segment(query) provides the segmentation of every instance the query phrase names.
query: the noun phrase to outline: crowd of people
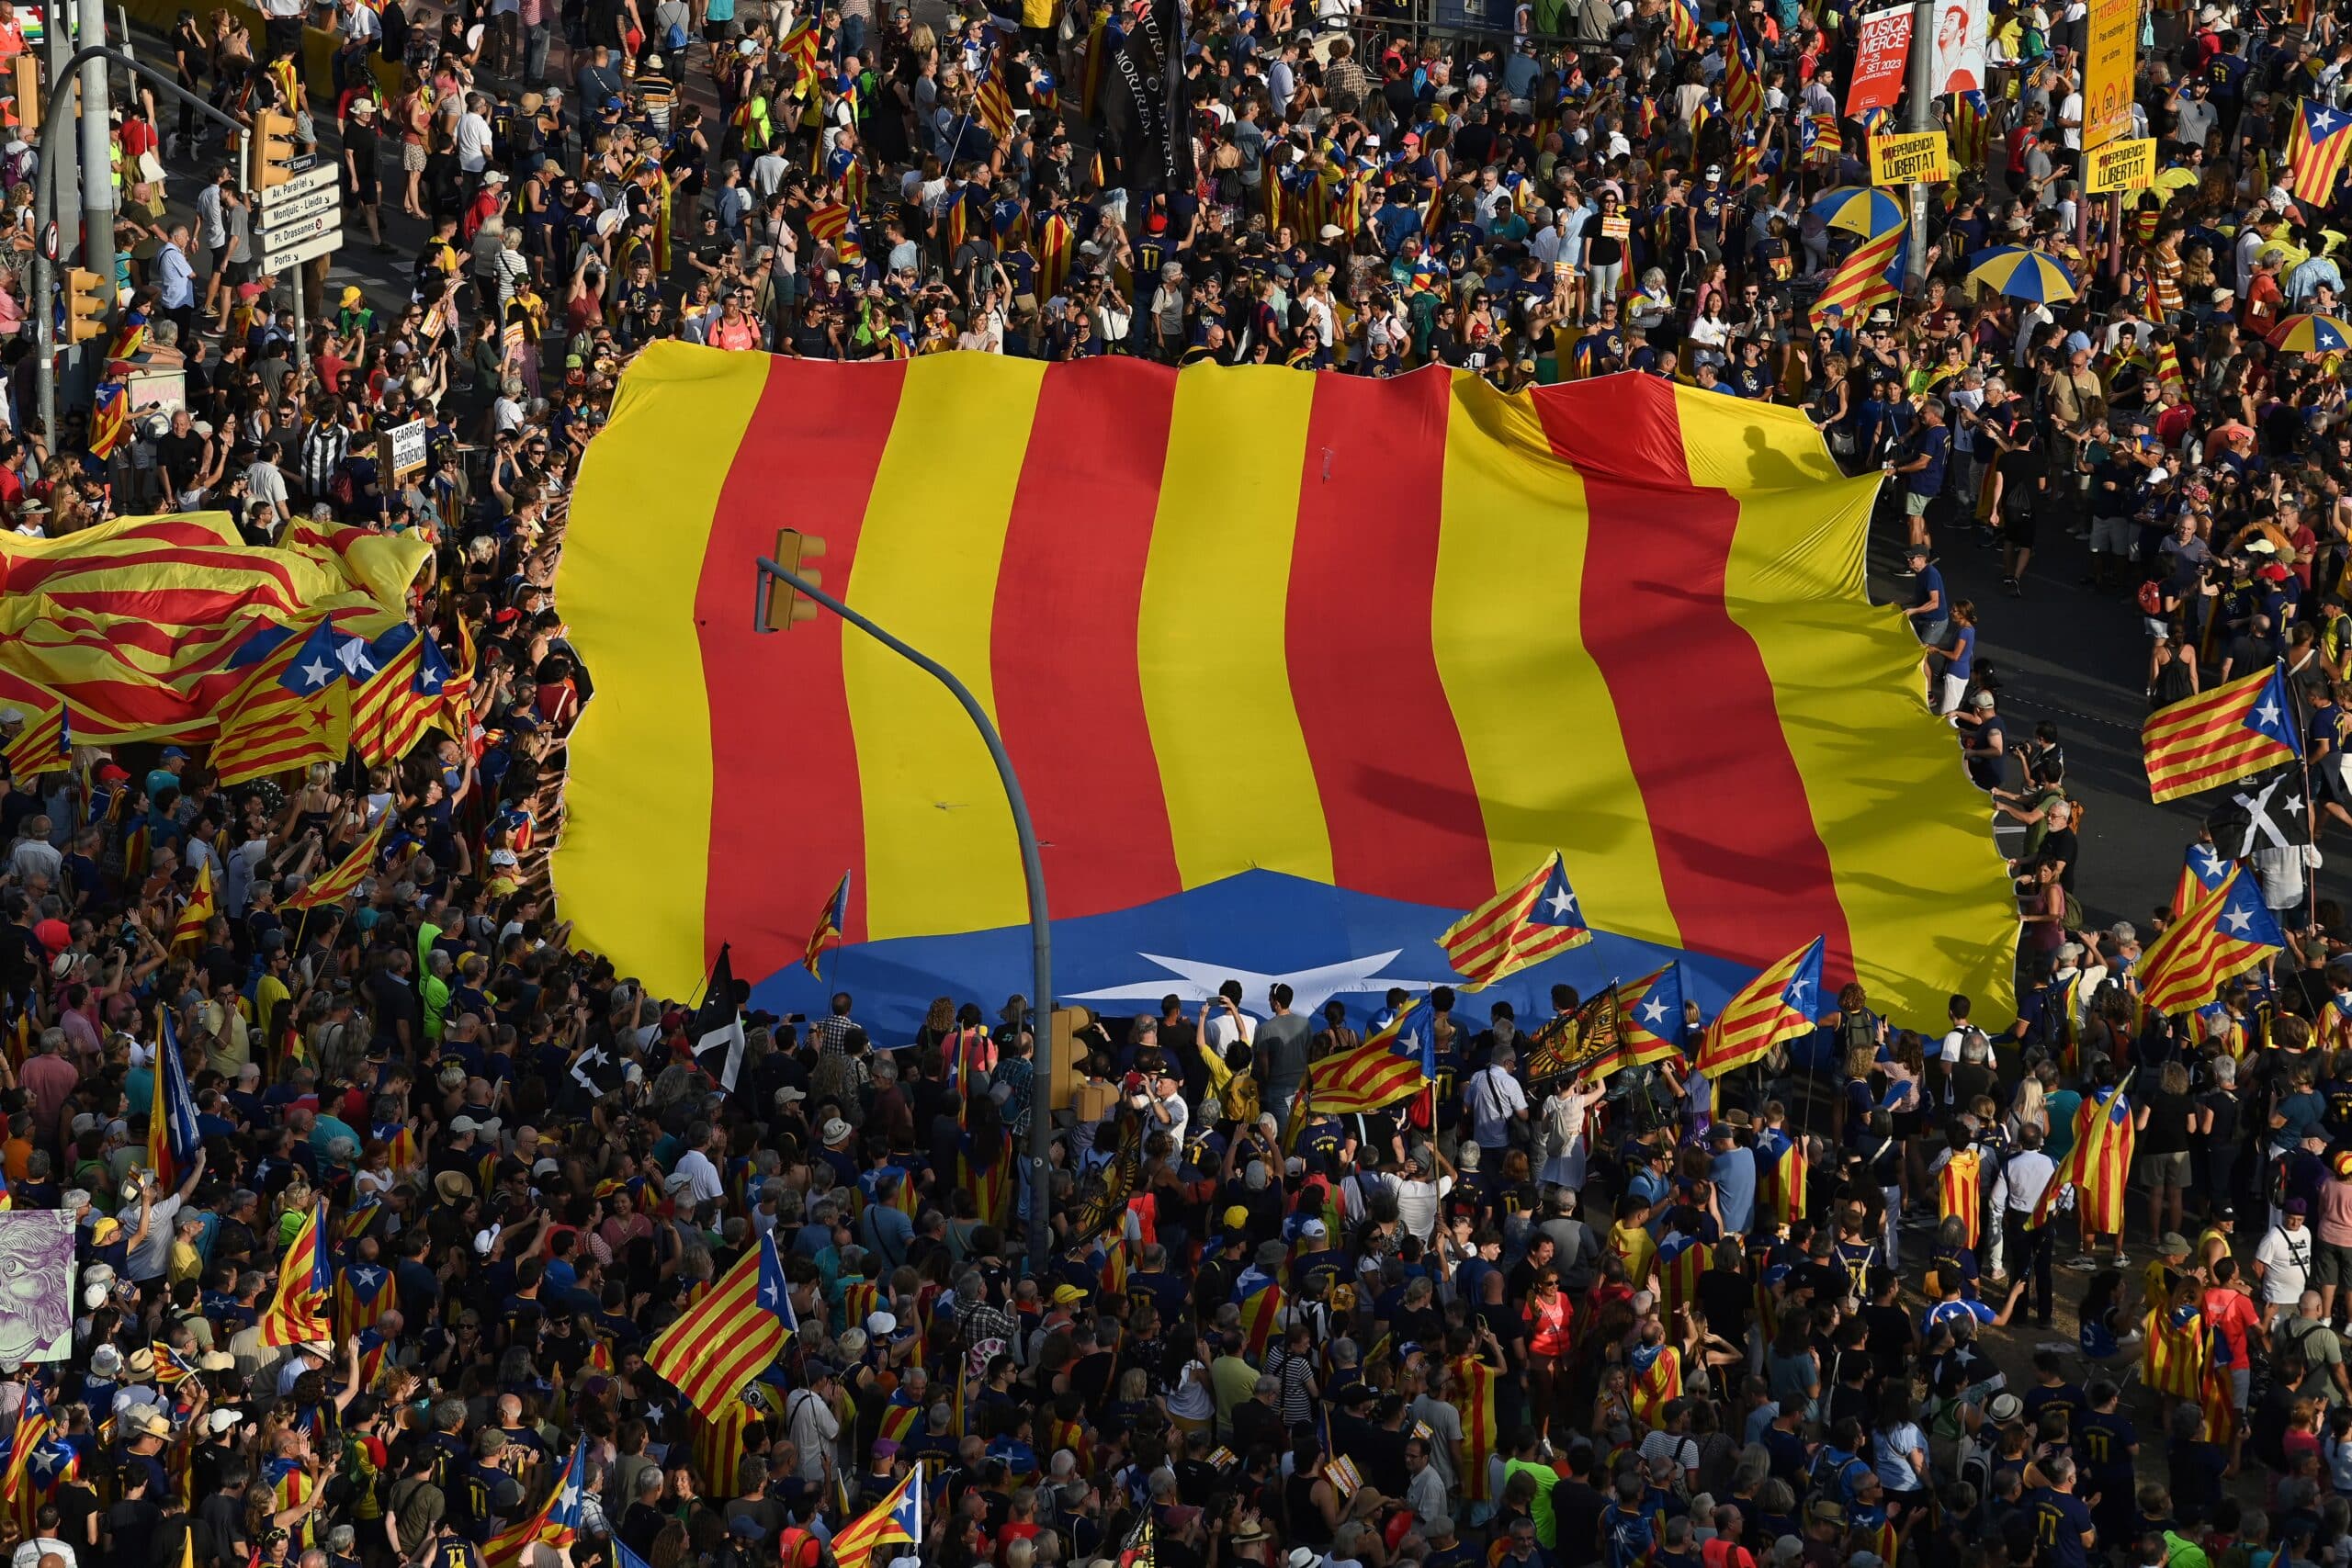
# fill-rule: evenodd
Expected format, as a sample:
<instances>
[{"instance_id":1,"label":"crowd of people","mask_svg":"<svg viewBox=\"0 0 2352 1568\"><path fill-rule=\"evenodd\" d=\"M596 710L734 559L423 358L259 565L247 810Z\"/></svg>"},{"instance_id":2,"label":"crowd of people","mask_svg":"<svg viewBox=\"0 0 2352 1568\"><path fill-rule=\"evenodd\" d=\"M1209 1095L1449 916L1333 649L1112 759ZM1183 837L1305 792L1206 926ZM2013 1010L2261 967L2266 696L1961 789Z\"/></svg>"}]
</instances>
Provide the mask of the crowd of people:
<instances>
[{"instance_id":1,"label":"crowd of people","mask_svg":"<svg viewBox=\"0 0 2352 1568\"><path fill-rule=\"evenodd\" d=\"M0 506L19 531L54 536L141 511L226 510L255 543L314 516L430 539L411 613L451 657L475 650L472 715L399 763L224 788L179 748L93 754L0 794L1 1151L11 1211L72 1213L78 1269L64 1356L0 1361L0 1433L45 1408L56 1435L8 1448L0 1544L17 1568L821 1568L846 1527L916 1473L922 1536L875 1549L875 1564L1340 1568L2318 1568L2352 1560L2352 961L2301 845L2249 856L2290 945L2191 1017L2141 1017L2133 965L2176 910L2098 930L2078 896L2082 811L2055 729L2013 736L1960 578L1982 548L2009 594L2045 592L2054 554L2145 643L2151 706L2281 660L2312 763L2312 838L2352 818L2343 760L2352 445L2337 355L2273 347L2283 317L2336 308L2345 192L2300 200L2288 186L2289 116L2346 88L2333 9L2159 6L2143 18L2133 130L2158 141L2156 184L2115 200L2082 191L2086 6L1995 5L1983 98L1944 100L1957 177L1932 192L1923 288L1818 311L1854 245L1818 198L1864 183L1862 122L1842 119L1857 8L1783 0L1519 5L1501 31L1443 39L1332 0L1190 6L1166 157L1117 68L1146 11L1031 4L1017 17L716 0L270 5L181 17L164 44L180 85L236 117L277 107L342 174L346 253L261 276L253 196L209 120L142 87L117 115L120 355L186 378L179 407L37 424L25 274L0 291L11 416L0 444ZM1024 1007L944 997L910 1040L867 1029L851 995L806 1026L755 1015L731 1089L695 1058L695 1014L573 946L548 877L570 727L594 694L552 596L571 482L633 353L659 339L853 360L955 350L1392 374L1443 363L1508 388L1627 370L1804 409L1851 471L1877 468L1929 694L1996 812L2022 827L2018 1016L1887 1019L1852 985L1810 1034L1715 1084L1674 1061L1590 1076L1595 1015L1564 987L1537 1023L1439 991L1409 1021L1440 1064L1432 1093L1346 1119L1296 1107L1301 1076L1389 1021L1224 992L1083 1030L1088 1105L1046 1103ZM656 1336L773 1236L798 1327L743 1421L690 1408L644 1359ZM264 1344L281 1255L325 1199L334 1334ZM147 1153L161 1050L178 1050L204 1156L159 1177ZM1966 276L1993 243L2030 245L2070 270L2079 299L2018 301ZM382 866L330 910L286 901L383 824ZM2132 1165L2061 1181L2094 1113L2133 1130ZM17 252L35 243L32 151L0 151ZM579 1499L547 1540L485 1550L547 1507L579 1454ZM423 470L386 472L378 432L425 422ZM1050 1192L1014 1168L1036 1117L1053 1119ZM220 901L197 940L175 936L201 876ZM1753 110L1725 62L1752 53ZM306 76L305 21L333 36Z\"/></svg>"}]
</instances>

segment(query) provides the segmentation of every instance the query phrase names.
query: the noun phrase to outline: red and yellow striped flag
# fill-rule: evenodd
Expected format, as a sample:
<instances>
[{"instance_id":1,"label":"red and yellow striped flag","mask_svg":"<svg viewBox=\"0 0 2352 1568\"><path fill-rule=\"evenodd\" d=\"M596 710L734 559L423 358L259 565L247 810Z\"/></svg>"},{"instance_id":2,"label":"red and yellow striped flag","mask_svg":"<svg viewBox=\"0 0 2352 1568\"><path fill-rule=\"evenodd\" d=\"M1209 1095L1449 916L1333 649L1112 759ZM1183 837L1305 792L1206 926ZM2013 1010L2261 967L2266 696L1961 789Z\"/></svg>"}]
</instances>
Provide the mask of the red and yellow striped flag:
<instances>
[{"instance_id":1,"label":"red and yellow striped flag","mask_svg":"<svg viewBox=\"0 0 2352 1568\"><path fill-rule=\"evenodd\" d=\"M1681 1396L1682 1382L1679 1349L1674 1346L1662 1343L1655 1346L1636 1346L1630 1355L1629 1397L1635 1421L1652 1428L1664 1427L1663 1412L1667 1403Z\"/></svg>"},{"instance_id":2,"label":"red and yellow striped flag","mask_svg":"<svg viewBox=\"0 0 2352 1568\"><path fill-rule=\"evenodd\" d=\"M1591 941L1591 933L1566 878L1562 856L1555 851L1532 873L1468 911L1439 939L1451 964L1468 983L1464 989L1476 989Z\"/></svg>"},{"instance_id":3,"label":"red and yellow striped flag","mask_svg":"<svg viewBox=\"0 0 2352 1568\"><path fill-rule=\"evenodd\" d=\"M1285 1297L1281 1286L1269 1276L1244 1296L1239 1305L1245 1353L1251 1361L1261 1359L1272 1338Z\"/></svg>"},{"instance_id":4,"label":"red and yellow striped flag","mask_svg":"<svg viewBox=\"0 0 2352 1568\"><path fill-rule=\"evenodd\" d=\"M1973 1146L1952 1152L1938 1173L1939 1219L1961 1218L1965 1227L1965 1245L1973 1250L1979 1244L1983 1199L1979 1185L1982 1154Z\"/></svg>"},{"instance_id":5,"label":"red and yellow striped flag","mask_svg":"<svg viewBox=\"0 0 2352 1568\"><path fill-rule=\"evenodd\" d=\"M910 1467L908 1472L882 1501L842 1529L833 1538L831 1550L838 1568L867 1568L885 1546L920 1544L922 1540L922 1489L915 1484L922 1473L921 1467Z\"/></svg>"},{"instance_id":6,"label":"red and yellow striped flag","mask_svg":"<svg viewBox=\"0 0 2352 1568\"><path fill-rule=\"evenodd\" d=\"M1706 1266L1705 1250L1694 1237L1679 1234L1668 1238L1658 1249L1657 1264L1660 1283L1662 1314L1669 1318L1677 1309L1695 1300L1699 1280Z\"/></svg>"},{"instance_id":7,"label":"red and yellow striped flag","mask_svg":"<svg viewBox=\"0 0 2352 1568\"><path fill-rule=\"evenodd\" d=\"M2177 1308L2160 1303L2150 1310L2144 1322L2143 1378L2151 1392L2196 1401L2201 1398L2207 1362L2207 1335L2202 1313L2191 1305ZM2209 1439L2226 1443L2227 1435L2209 1433Z\"/></svg>"},{"instance_id":8,"label":"red and yellow striped flag","mask_svg":"<svg viewBox=\"0 0 2352 1568\"><path fill-rule=\"evenodd\" d=\"M1696 1058L1697 1070L1714 1077L1762 1057L1776 1046L1816 1027L1823 983L1823 939L1818 938L1770 966L1736 994L1709 1025Z\"/></svg>"},{"instance_id":9,"label":"red and yellow striped flag","mask_svg":"<svg viewBox=\"0 0 2352 1568\"><path fill-rule=\"evenodd\" d=\"M1308 1069L1308 1096L1316 1111L1339 1116L1377 1111L1428 1088L1429 1080L1420 1038L1403 1035L1401 1026L1419 1000L1408 1003L1386 1027L1361 1045L1313 1061Z\"/></svg>"},{"instance_id":10,"label":"red and yellow striped flag","mask_svg":"<svg viewBox=\"0 0 2352 1568\"><path fill-rule=\"evenodd\" d=\"M286 900L286 908L303 910L331 906L355 892L375 868L379 856L386 825L391 819L389 812L356 843L340 863L322 875L315 876L308 885Z\"/></svg>"},{"instance_id":11,"label":"red and yellow striped flag","mask_svg":"<svg viewBox=\"0 0 2352 1568\"><path fill-rule=\"evenodd\" d=\"M786 1339L783 1273L773 1235L745 1252L715 1283L713 1289L657 1336L646 1351L646 1362L698 1411L718 1411L773 1361Z\"/></svg>"},{"instance_id":12,"label":"red and yellow striped flag","mask_svg":"<svg viewBox=\"0 0 2352 1568\"><path fill-rule=\"evenodd\" d=\"M1589 920L1614 935L1759 967L1822 934L1826 986L1859 978L1896 1016L1938 1016L1955 991L1996 1012L2010 1005L2017 916L2009 882L1982 851L1982 804L1917 710L1917 647L1869 604L1858 570L1878 477L1843 477L1803 413L1629 377L1502 393L1467 371L1378 378L1106 357L1065 365L961 353L849 365L655 344L638 356L586 460L566 536L565 615L598 690L572 736L556 875L582 942L683 995L724 939L754 985L800 959L808 911L782 912L775 887L829 887L854 870L843 953L888 941L892 987L960 995L985 945L1028 919L1015 835L992 759L951 697L918 670L826 621L764 637L733 612L741 562L774 547L774 495L804 494L862 612L923 642L988 707L1051 854L1057 969L1069 994L1136 983L1140 952L1213 962L1203 944L1243 909L1282 930L1301 967L1432 939L1444 925L1566 845ZM1105 765L1075 774L1064 756L1069 714L1084 711ZM1385 606L1373 625L1330 635L1333 595ZM778 840L768 778L793 777L796 831ZM963 454L951 505L940 505L936 451ZM1233 787L1238 715L1249 716L1249 789ZM1216 625L1188 608L1206 576L1220 583ZM1097 656L1075 660L1037 645L1038 625ZM1384 724L1363 724L1367 682L1384 693ZM648 882L653 860L696 873ZM655 548L642 518L670 519Z\"/></svg>"},{"instance_id":13,"label":"red and yellow striped flag","mask_svg":"<svg viewBox=\"0 0 2352 1568\"><path fill-rule=\"evenodd\" d=\"M70 765L72 744L71 711L61 702L27 718L14 739L0 753L0 761L5 761L10 779L23 784L45 775L64 771Z\"/></svg>"},{"instance_id":14,"label":"red and yellow striped flag","mask_svg":"<svg viewBox=\"0 0 2352 1568\"><path fill-rule=\"evenodd\" d=\"M2046 1185L2034 1211L2032 1224L2043 1224L2066 1187L2075 1188L2086 1235L2120 1233L2126 1180L2136 1136L2132 1110L2124 1093L2132 1075L2130 1071L2105 1097L2086 1096L2076 1111L2076 1140Z\"/></svg>"},{"instance_id":15,"label":"red and yellow striped flag","mask_svg":"<svg viewBox=\"0 0 2352 1568\"><path fill-rule=\"evenodd\" d=\"M200 946L206 936L209 920L217 911L211 872L211 862L209 856L198 863L197 877L188 900L181 908L169 945L175 952L193 946Z\"/></svg>"},{"instance_id":16,"label":"red and yellow striped flag","mask_svg":"<svg viewBox=\"0 0 2352 1568\"><path fill-rule=\"evenodd\" d=\"M288 1249L278 1264L278 1280L272 1299L260 1320L260 1342L266 1346L284 1346L328 1338L333 1330L328 1315L330 1305L330 1268L322 1231L325 1200L304 1213Z\"/></svg>"},{"instance_id":17,"label":"red and yellow striped flag","mask_svg":"<svg viewBox=\"0 0 2352 1568\"><path fill-rule=\"evenodd\" d=\"M2160 803L2226 784L2298 759L2303 754L2280 662L2156 710L2143 723L2143 751L2153 800Z\"/></svg>"},{"instance_id":18,"label":"red and yellow striped flag","mask_svg":"<svg viewBox=\"0 0 2352 1568\"><path fill-rule=\"evenodd\" d=\"M1897 299L1899 291L1891 276L1905 240L1905 230L1899 224L1881 233L1864 238L1841 262L1811 309L1810 321L1816 329L1841 321L1849 326L1861 321L1874 306Z\"/></svg>"},{"instance_id":19,"label":"red and yellow striped flag","mask_svg":"<svg viewBox=\"0 0 2352 1568\"><path fill-rule=\"evenodd\" d=\"M2137 969L2143 1013L2167 1016L2193 1012L2210 1000L2223 983L2254 967L2285 946L2285 939L2256 883L2240 864L2232 863L2220 884L2185 909L2144 951Z\"/></svg>"},{"instance_id":20,"label":"red and yellow striped flag","mask_svg":"<svg viewBox=\"0 0 2352 1568\"><path fill-rule=\"evenodd\" d=\"M1785 1227L1806 1216L1806 1185L1809 1174L1809 1161L1803 1137L1791 1137L1785 1130L1779 1130L1764 1166L1771 1175L1768 1213L1778 1226ZM1759 1138L1759 1151L1766 1146Z\"/></svg>"},{"instance_id":21,"label":"red and yellow striped flag","mask_svg":"<svg viewBox=\"0 0 2352 1568\"><path fill-rule=\"evenodd\" d=\"M715 1416L695 1415L693 1421L693 1445L695 1462L707 1489L723 1495L735 1495L742 1459L748 1450L747 1433L762 1417L741 1394L724 1401Z\"/></svg>"},{"instance_id":22,"label":"red and yellow striped flag","mask_svg":"<svg viewBox=\"0 0 2352 1568\"><path fill-rule=\"evenodd\" d=\"M1456 1382L1455 1403L1462 1427L1464 1450L1462 1473L1458 1478L1464 1498L1474 1503L1495 1500L1489 1461L1498 1448L1500 1432L1498 1393L1500 1371L1474 1355L1458 1358L1450 1365Z\"/></svg>"}]
</instances>

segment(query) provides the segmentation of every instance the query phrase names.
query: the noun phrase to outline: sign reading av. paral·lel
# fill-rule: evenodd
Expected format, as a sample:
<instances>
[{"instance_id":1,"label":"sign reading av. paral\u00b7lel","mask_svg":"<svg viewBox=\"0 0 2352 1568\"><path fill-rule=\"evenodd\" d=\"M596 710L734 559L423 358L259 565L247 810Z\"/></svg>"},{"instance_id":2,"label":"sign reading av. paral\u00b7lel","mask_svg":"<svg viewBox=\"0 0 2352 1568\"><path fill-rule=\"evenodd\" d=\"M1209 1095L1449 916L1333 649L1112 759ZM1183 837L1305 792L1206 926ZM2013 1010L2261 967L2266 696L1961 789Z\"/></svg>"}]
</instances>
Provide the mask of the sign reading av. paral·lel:
<instances>
[{"instance_id":1,"label":"sign reading av. paral\u00b7lel","mask_svg":"<svg viewBox=\"0 0 2352 1568\"><path fill-rule=\"evenodd\" d=\"M343 237L339 171L334 163L313 156L308 162L298 162L289 179L257 192L257 271L264 275L281 272L339 250Z\"/></svg>"},{"instance_id":2,"label":"sign reading av. paral\u00b7lel","mask_svg":"<svg viewBox=\"0 0 2352 1568\"><path fill-rule=\"evenodd\" d=\"M1917 183L1935 184L1949 180L1948 141L1939 130L1872 137L1870 143L1872 182L1881 186Z\"/></svg>"},{"instance_id":3,"label":"sign reading av. paral\u00b7lel","mask_svg":"<svg viewBox=\"0 0 2352 1568\"><path fill-rule=\"evenodd\" d=\"M2155 167L2155 141L2152 139L2134 139L2112 141L2086 155L2085 189L2093 195L2145 188L2153 183Z\"/></svg>"}]
</instances>

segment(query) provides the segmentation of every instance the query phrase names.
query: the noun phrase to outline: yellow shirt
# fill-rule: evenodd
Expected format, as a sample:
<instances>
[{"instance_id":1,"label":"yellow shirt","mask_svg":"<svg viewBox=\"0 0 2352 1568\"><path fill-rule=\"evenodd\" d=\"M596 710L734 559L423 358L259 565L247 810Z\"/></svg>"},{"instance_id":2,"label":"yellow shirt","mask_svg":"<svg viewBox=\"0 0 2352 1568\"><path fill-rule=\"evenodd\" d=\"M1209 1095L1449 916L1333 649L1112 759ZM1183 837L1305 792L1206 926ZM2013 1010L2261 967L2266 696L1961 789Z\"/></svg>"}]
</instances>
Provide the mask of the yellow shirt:
<instances>
[{"instance_id":1,"label":"yellow shirt","mask_svg":"<svg viewBox=\"0 0 2352 1568\"><path fill-rule=\"evenodd\" d=\"M1621 1222L1611 1226L1609 1240L1610 1252L1623 1260L1627 1281L1636 1290L1645 1289L1653 1269L1657 1248L1655 1240L1645 1228Z\"/></svg>"},{"instance_id":2,"label":"yellow shirt","mask_svg":"<svg viewBox=\"0 0 2352 1568\"><path fill-rule=\"evenodd\" d=\"M168 1266L168 1282L175 1286L183 1281L199 1280L203 1271L203 1259L198 1248L185 1239L175 1238L170 1247Z\"/></svg>"}]
</instances>

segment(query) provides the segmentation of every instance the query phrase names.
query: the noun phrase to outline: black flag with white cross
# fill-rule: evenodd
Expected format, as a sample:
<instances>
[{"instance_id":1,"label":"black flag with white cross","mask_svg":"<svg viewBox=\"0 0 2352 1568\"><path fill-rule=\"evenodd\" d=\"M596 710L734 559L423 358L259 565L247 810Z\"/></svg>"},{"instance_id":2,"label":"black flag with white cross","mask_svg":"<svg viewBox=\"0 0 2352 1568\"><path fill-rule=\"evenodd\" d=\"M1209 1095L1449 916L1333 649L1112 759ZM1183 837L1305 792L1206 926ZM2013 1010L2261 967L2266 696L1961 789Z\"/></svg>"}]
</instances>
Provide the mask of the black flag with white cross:
<instances>
[{"instance_id":1,"label":"black flag with white cross","mask_svg":"<svg viewBox=\"0 0 2352 1568\"><path fill-rule=\"evenodd\" d=\"M2207 822L2217 852L2226 858L2242 859L2261 850L2295 848L2311 842L2309 797L2301 767L2288 767L2219 788Z\"/></svg>"}]
</instances>

